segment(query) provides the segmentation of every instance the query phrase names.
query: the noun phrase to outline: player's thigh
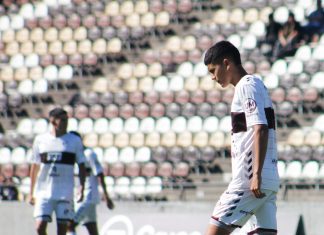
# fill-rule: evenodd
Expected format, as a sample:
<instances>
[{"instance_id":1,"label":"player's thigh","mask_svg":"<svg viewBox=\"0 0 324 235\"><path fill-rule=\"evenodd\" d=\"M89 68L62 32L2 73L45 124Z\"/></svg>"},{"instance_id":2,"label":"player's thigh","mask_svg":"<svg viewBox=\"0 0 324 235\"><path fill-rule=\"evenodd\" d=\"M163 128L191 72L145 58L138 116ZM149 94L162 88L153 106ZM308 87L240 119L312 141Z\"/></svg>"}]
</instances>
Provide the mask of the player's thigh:
<instances>
[{"instance_id":1,"label":"player's thigh","mask_svg":"<svg viewBox=\"0 0 324 235\"><path fill-rule=\"evenodd\" d=\"M276 211L277 213L276 198L276 194L275 192L271 192L271 194L267 199L263 205L255 212L256 222L256 228L268 229L270 233L271 232L276 232L277 228Z\"/></svg>"},{"instance_id":2,"label":"player's thigh","mask_svg":"<svg viewBox=\"0 0 324 235\"><path fill-rule=\"evenodd\" d=\"M220 221L232 227L233 230L238 227L243 226L265 200L265 198L257 199L250 190L228 190L224 192L214 208L213 215L210 222L216 221Z\"/></svg>"},{"instance_id":3,"label":"player's thigh","mask_svg":"<svg viewBox=\"0 0 324 235\"><path fill-rule=\"evenodd\" d=\"M52 220L52 214L54 210L56 202L52 200L48 199L36 199L34 207L34 216L37 221L42 221L51 222Z\"/></svg>"},{"instance_id":4,"label":"player's thigh","mask_svg":"<svg viewBox=\"0 0 324 235\"><path fill-rule=\"evenodd\" d=\"M89 235L96 235L100 234L98 232L97 223L95 222L91 222L84 224L86 227L89 233Z\"/></svg>"},{"instance_id":5,"label":"player's thigh","mask_svg":"<svg viewBox=\"0 0 324 235\"><path fill-rule=\"evenodd\" d=\"M56 206L55 210L57 221L57 223L62 223L67 224L68 222L68 221L72 220L74 216L73 203L74 202L70 201L58 200Z\"/></svg>"},{"instance_id":6,"label":"player's thigh","mask_svg":"<svg viewBox=\"0 0 324 235\"><path fill-rule=\"evenodd\" d=\"M96 223L97 219L96 214L96 204L91 203L87 203L81 220L79 223L81 223L85 225L88 223Z\"/></svg>"},{"instance_id":7,"label":"player's thigh","mask_svg":"<svg viewBox=\"0 0 324 235\"><path fill-rule=\"evenodd\" d=\"M89 204L84 202L80 202L82 203L76 203L75 206L75 212L74 219L75 223L80 224L84 220L85 216L87 216L89 208Z\"/></svg>"}]
</instances>

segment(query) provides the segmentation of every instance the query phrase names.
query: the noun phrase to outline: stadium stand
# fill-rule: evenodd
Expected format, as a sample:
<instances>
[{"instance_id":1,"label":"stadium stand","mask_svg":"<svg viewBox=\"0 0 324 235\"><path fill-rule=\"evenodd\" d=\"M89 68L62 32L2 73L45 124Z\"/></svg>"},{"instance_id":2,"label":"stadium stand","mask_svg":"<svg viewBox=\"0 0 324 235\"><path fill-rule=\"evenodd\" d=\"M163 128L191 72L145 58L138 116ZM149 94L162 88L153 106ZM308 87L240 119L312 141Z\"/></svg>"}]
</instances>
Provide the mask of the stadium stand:
<instances>
[{"instance_id":1,"label":"stadium stand","mask_svg":"<svg viewBox=\"0 0 324 235\"><path fill-rule=\"evenodd\" d=\"M124 1L48 0L43 1L6 1L6 5L0 6L1 120L4 131L1 135L0 160L1 169L9 163L20 181L15 183L19 191L19 199L23 200L28 192L28 162L32 141L35 136L48 130L49 126L46 116L50 107L61 106L67 109L70 118L68 129L78 131L83 135L85 146L94 148L99 158L107 167L106 181L110 194L119 199L171 200L178 190L191 192L205 182L221 184L229 171L230 159L230 104L233 94L233 88L223 90L210 79L202 60L205 51L214 43L226 38L239 48L247 71L261 75L270 92L276 110L280 159L278 165L284 188L290 185L310 184L322 188L324 150L323 121L324 98L323 89L323 34L317 41L301 44L294 55L272 61L258 44L264 39L269 13L274 13L274 19L280 23L285 23L291 10L302 25L307 23L307 15L315 6L315 1L289 1L284 5L279 1L273 1L270 8L267 1L234 1L231 5L225 1L204 1L184 0Z\"/></svg>"}]
</instances>

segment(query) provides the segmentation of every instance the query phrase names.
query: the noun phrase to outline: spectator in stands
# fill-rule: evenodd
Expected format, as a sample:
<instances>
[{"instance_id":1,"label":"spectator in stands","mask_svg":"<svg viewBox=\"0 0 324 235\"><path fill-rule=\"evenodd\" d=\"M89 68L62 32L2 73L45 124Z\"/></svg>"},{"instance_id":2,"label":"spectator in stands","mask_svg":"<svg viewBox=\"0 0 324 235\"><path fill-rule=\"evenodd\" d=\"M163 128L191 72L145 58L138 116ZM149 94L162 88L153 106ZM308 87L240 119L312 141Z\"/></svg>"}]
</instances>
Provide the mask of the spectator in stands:
<instances>
[{"instance_id":1,"label":"spectator in stands","mask_svg":"<svg viewBox=\"0 0 324 235\"><path fill-rule=\"evenodd\" d=\"M279 58L283 58L287 56L293 56L298 48L301 36L301 28L300 23L295 20L295 18L294 14L290 12L289 16L287 21L279 31L278 34L278 39L275 46L274 53L274 59Z\"/></svg>"},{"instance_id":2,"label":"spectator in stands","mask_svg":"<svg viewBox=\"0 0 324 235\"><path fill-rule=\"evenodd\" d=\"M268 17L268 23L266 27L266 34L264 40L263 39L260 43L262 47L264 47L269 46L269 47L264 54L270 57L272 56L272 54L274 46L278 39L278 35L279 31L281 28L281 24L275 21L273 15L273 13L270 13Z\"/></svg>"},{"instance_id":3,"label":"spectator in stands","mask_svg":"<svg viewBox=\"0 0 324 235\"><path fill-rule=\"evenodd\" d=\"M244 225L253 214L256 218L255 229L248 234L258 234L277 235L276 208L276 195L279 189L280 183L277 167L277 156L275 135L275 115L272 107L272 103L267 90L261 79L256 76L248 74L242 66L241 56L237 48L228 41L220 41L210 48L205 55L204 62L207 66L213 80L217 81L223 88L233 84L235 91L231 106L232 126L231 144L232 158L232 179L227 189L222 195L214 209L206 235L228 235L235 229Z\"/></svg>"},{"instance_id":4,"label":"spectator in stands","mask_svg":"<svg viewBox=\"0 0 324 235\"><path fill-rule=\"evenodd\" d=\"M308 24L303 28L305 37L305 40L309 42L311 41L316 42L319 40L320 35L324 33L324 10L322 7L322 2L321 0L317 0L317 9L309 14L307 18L308 18Z\"/></svg>"}]
</instances>

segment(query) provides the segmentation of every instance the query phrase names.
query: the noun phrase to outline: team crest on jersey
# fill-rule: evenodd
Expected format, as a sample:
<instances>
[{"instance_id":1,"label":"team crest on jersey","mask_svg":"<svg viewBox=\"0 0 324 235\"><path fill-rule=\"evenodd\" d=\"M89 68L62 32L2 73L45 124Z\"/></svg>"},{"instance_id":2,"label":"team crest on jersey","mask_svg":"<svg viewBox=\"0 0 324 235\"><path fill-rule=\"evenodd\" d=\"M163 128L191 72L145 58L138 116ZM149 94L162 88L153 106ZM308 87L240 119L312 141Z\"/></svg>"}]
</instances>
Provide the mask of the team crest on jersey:
<instances>
[{"instance_id":1,"label":"team crest on jersey","mask_svg":"<svg viewBox=\"0 0 324 235\"><path fill-rule=\"evenodd\" d=\"M245 102L244 106L247 113L253 113L255 110L257 106L255 100L254 100L250 98L248 98Z\"/></svg>"}]
</instances>

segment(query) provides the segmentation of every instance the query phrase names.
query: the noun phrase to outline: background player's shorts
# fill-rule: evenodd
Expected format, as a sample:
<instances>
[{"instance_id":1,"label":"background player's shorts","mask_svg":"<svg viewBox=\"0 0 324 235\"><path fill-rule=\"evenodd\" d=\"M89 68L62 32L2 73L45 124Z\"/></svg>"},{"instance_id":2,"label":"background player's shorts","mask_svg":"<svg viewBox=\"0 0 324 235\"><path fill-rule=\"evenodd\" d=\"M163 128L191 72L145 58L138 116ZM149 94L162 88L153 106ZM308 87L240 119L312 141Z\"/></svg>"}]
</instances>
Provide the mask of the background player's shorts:
<instances>
[{"instance_id":1,"label":"background player's shorts","mask_svg":"<svg viewBox=\"0 0 324 235\"><path fill-rule=\"evenodd\" d=\"M65 223L73 219L74 214L73 209L73 202L69 201L60 200L44 199L37 199L35 203L34 212L34 218L49 222L53 221L52 220L52 214L54 210L56 215L56 216L58 224L59 223Z\"/></svg>"},{"instance_id":2,"label":"background player's shorts","mask_svg":"<svg viewBox=\"0 0 324 235\"><path fill-rule=\"evenodd\" d=\"M74 219L75 223L80 224L86 224L92 222L96 222L97 218L96 217L96 204L94 203L90 203L85 202L81 203L76 203L75 206L76 206L75 215Z\"/></svg>"},{"instance_id":3,"label":"background player's shorts","mask_svg":"<svg viewBox=\"0 0 324 235\"><path fill-rule=\"evenodd\" d=\"M267 195L260 199L255 197L251 190L243 191L233 191L229 190L224 192L215 207L213 213L210 223L218 226L218 220L224 224L229 225L227 230L233 231L237 227L241 227L248 221L250 217L254 214L256 218L256 224L253 226L256 228L262 228L272 230L277 230L276 215L276 192L270 190L262 189L261 191Z\"/></svg>"}]
</instances>

